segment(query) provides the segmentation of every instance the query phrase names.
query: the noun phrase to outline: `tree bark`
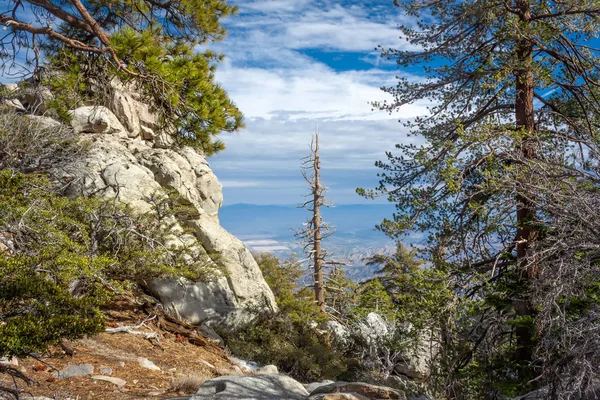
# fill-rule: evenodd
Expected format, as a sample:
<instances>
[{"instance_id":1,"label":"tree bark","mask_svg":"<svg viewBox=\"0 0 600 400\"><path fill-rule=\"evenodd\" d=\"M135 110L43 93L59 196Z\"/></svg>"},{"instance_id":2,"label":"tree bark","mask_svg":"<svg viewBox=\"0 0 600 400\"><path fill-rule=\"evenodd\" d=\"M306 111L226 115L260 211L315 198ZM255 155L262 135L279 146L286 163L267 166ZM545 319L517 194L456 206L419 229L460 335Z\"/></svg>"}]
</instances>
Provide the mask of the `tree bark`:
<instances>
[{"instance_id":1,"label":"tree bark","mask_svg":"<svg viewBox=\"0 0 600 400\"><path fill-rule=\"evenodd\" d=\"M522 188L518 187L516 197L516 219L517 223L516 246L519 282L522 291L515 303L515 311L518 317L531 317L535 316L535 310L528 297L529 290L527 289L531 280L535 279L539 273L539 262L528 257L531 248L538 239L538 231L533 225L536 218L536 206L531 194L524 194ZM529 160L536 158L536 147L534 109L533 102L534 98L533 65L533 46L531 42L526 37L517 42L516 50L518 61L518 68L515 72L515 81L516 97L515 106L516 126L518 134L523 135L519 150L523 158ZM533 348L535 343L530 325L518 325L515 331L517 343L516 356L517 361L524 362L531 361ZM530 23L531 17L529 0L516 0L516 6L519 11L520 22L524 25Z\"/></svg>"}]
</instances>

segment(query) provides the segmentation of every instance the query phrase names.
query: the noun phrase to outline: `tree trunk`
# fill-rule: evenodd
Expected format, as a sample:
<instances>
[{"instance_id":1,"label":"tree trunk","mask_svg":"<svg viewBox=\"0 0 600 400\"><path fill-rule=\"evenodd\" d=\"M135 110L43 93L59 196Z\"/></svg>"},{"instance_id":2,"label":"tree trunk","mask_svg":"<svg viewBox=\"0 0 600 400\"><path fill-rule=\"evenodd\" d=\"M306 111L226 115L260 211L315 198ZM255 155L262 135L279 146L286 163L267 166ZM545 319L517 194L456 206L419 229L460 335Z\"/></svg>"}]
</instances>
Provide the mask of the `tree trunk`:
<instances>
[{"instance_id":1,"label":"tree trunk","mask_svg":"<svg viewBox=\"0 0 600 400\"><path fill-rule=\"evenodd\" d=\"M315 135L314 162L313 166L314 170L313 195L313 239L314 273L314 289L316 302L321 312L325 312L324 280L323 267L323 260L321 242L321 224L320 207L322 199L322 195L320 183L320 163L319 152L318 131Z\"/></svg>"},{"instance_id":2,"label":"tree trunk","mask_svg":"<svg viewBox=\"0 0 600 400\"><path fill-rule=\"evenodd\" d=\"M528 287L532 279L536 278L539 273L539 263L527 256L531 248L538 239L538 230L532 225L536 217L536 206L531 194L526 195L517 187L516 204L516 218L517 222L516 247L520 284L522 292L515 302L515 310L518 317L531 317L535 316L535 311L528 297L529 292ZM515 104L516 126L518 132L523 135L519 150L525 160L535 159L536 155L535 125L533 101L534 97L533 78L533 46L529 40L523 38L517 45L518 68L515 72L515 79L516 99ZM515 332L517 340L516 360L525 363L531 361L533 348L535 343L530 325L518 325ZM528 24L531 18L530 5L529 0L516 0L516 6L520 13L521 24Z\"/></svg>"}]
</instances>

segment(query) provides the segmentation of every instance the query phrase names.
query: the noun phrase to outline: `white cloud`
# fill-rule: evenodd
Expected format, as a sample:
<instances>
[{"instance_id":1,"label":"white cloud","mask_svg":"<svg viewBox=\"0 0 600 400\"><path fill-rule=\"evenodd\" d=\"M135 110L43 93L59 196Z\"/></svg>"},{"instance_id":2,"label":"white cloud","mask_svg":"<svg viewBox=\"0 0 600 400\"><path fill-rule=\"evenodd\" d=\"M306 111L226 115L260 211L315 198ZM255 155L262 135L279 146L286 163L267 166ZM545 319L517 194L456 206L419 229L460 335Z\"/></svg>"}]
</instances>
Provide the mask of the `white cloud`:
<instances>
[{"instance_id":1,"label":"white cloud","mask_svg":"<svg viewBox=\"0 0 600 400\"><path fill-rule=\"evenodd\" d=\"M411 22L397 13L390 0L353 1L239 0L240 15L227 21L230 36L216 48L228 57L217 69L216 77L246 116L247 128L238 135L223 135L228 150L212 159L211 164L223 182L226 204L245 202L267 204L299 203L306 192L306 184L300 174L300 159L307 154L311 136L318 125L320 133L323 165L332 198L337 204L360 202L354 191L356 187L376 187L377 180L374 162L385 158L385 151L392 150L395 144L414 140L398 120L426 114L429 103L421 102L405 106L393 115L377 110L373 111L370 101L394 100L379 87L396 85L396 74L414 80L422 78L390 69L390 62L382 62L373 48L379 44L410 49L408 44L398 39L397 24ZM333 51L346 55L352 53L355 60L366 60L361 70L328 66L319 56Z\"/></svg>"},{"instance_id":2,"label":"white cloud","mask_svg":"<svg viewBox=\"0 0 600 400\"><path fill-rule=\"evenodd\" d=\"M217 80L222 83L236 103L248 118L265 118L269 119L282 112L286 112L289 119L305 118L311 116L318 118L326 116L330 119L390 119L387 113L379 111L372 112L371 101L393 100L391 96L381 91L380 86L395 84L394 76L390 72L376 69L363 71L335 71L320 63L314 62L309 65L304 65L300 68L266 68L235 66L231 63L224 63L217 73ZM403 117L408 118L427 113L426 103L403 106L402 113Z\"/></svg>"},{"instance_id":3,"label":"white cloud","mask_svg":"<svg viewBox=\"0 0 600 400\"><path fill-rule=\"evenodd\" d=\"M396 27L400 24L413 24L414 20L401 15L390 1L385 1L386 6L377 6L378 1L362 4L328 0L320 1L260 0L256 1L238 1L243 21L234 18L228 23L232 36L238 35L247 43L259 43L271 50L278 48L299 49L322 49L346 51L371 51L378 45L389 47L413 48L410 44L399 39L402 33Z\"/></svg>"}]
</instances>

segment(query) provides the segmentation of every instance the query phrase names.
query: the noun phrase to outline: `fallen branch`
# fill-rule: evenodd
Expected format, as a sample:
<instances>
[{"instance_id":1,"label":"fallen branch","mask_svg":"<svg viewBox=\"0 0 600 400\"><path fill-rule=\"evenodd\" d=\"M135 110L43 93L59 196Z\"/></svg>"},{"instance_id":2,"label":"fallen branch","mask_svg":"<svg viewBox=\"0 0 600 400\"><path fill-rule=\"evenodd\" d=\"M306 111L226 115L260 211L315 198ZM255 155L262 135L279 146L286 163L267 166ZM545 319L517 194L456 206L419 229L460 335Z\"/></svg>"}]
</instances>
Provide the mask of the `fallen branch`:
<instances>
[{"instance_id":1,"label":"fallen branch","mask_svg":"<svg viewBox=\"0 0 600 400\"><path fill-rule=\"evenodd\" d=\"M108 328L104 331L107 333L127 333L144 336L148 340L152 339L156 339L157 342L160 343L159 334L152 332L147 332L139 331L140 327L145 327L151 330L145 323L152 320L156 318L156 315L152 315L142 321L140 324L136 325L121 326L114 328Z\"/></svg>"},{"instance_id":2,"label":"fallen branch","mask_svg":"<svg viewBox=\"0 0 600 400\"><path fill-rule=\"evenodd\" d=\"M6 374L10 376L14 384L14 388L9 387L0 385L0 393L4 392L6 394L12 395L16 400L20 399L21 392L18 388L17 379L24 381L27 385L31 385L34 382L19 370L13 367L6 365L0 364L0 374Z\"/></svg>"}]
</instances>

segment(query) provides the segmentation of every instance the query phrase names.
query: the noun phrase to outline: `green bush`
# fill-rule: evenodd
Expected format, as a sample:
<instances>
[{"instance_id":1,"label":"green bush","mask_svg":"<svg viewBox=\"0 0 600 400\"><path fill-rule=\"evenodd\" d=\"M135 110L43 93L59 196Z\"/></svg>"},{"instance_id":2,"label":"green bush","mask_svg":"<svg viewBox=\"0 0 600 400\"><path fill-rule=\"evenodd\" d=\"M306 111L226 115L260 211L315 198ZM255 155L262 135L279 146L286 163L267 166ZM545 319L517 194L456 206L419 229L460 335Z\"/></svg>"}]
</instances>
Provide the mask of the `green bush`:
<instances>
[{"instance_id":1,"label":"green bush","mask_svg":"<svg viewBox=\"0 0 600 400\"><path fill-rule=\"evenodd\" d=\"M327 320L327 316L320 312L314 301L314 293L309 289L300 289L297 283L303 272L299 263L292 261L282 262L274 256L261 254L256 257L265 279L274 292L280 310L277 314L259 315L254 323L242 330L226 338L228 346L237 356L264 364L274 364L282 371L297 379L307 381L341 378L348 369L350 361L341 350L332 345L328 333L317 329L316 326Z\"/></svg>"},{"instance_id":2,"label":"green bush","mask_svg":"<svg viewBox=\"0 0 600 400\"><path fill-rule=\"evenodd\" d=\"M156 214L138 215L131 210L112 201L98 198L86 198L70 199L56 194L47 178L40 175L24 174L8 170L0 170L0 356L21 355L42 351L50 344L59 342L64 338L73 339L100 331L103 325L99 307L115 294L128 293L142 280L154 277L185 277L198 280L210 277L212 263L205 253L197 254L186 248L168 248L164 244L169 231L168 226L160 222Z\"/></svg>"}]
</instances>

